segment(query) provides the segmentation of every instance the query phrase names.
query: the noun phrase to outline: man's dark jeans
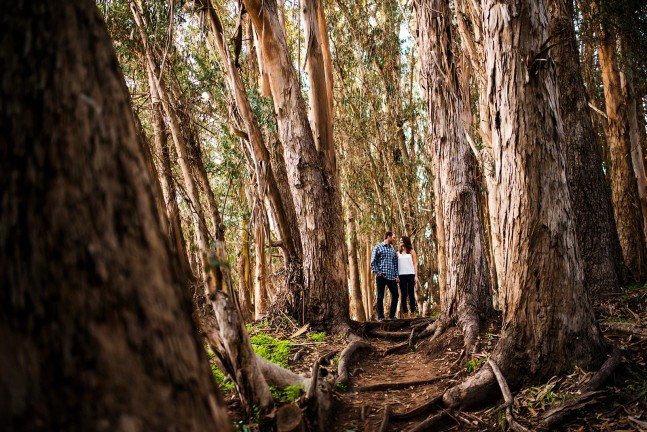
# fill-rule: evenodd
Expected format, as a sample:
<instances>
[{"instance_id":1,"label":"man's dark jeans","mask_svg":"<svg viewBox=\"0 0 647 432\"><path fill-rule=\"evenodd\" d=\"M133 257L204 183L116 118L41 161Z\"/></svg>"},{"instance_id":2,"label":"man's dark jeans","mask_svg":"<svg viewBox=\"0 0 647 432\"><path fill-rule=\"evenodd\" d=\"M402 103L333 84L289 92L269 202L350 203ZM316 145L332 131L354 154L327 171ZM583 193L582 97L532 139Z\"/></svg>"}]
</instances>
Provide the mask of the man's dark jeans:
<instances>
[{"instance_id":1,"label":"man's dark jeans","mask_svg":"<svg viewBox=\"0 0 647 432\"><path fill-rule=\"evenodd\" d=\"M397 283L393 280L389 280L381 276L376 276L377 292L377 310L378 320L384 319L384 310L383 303L385 290L385 286L387 286L390 292L391 296L391 302L389 310L389 318L393 319L395 316L399 297Z\"/></svg>"},{"instance_id":2,"label":"man's dark jeans","mask_svg":"<svg viewBox=\"0 0 647 432\"><path fill-rule=\"evenodd\" d=\"M408 313L407 306L407 297L409 298L410 312L416 312L415 285L414 286L415 278L415 274L408 274L406 275L400 275L400 282L401 304L401 313Z\"/></svg>"}]
</instances>

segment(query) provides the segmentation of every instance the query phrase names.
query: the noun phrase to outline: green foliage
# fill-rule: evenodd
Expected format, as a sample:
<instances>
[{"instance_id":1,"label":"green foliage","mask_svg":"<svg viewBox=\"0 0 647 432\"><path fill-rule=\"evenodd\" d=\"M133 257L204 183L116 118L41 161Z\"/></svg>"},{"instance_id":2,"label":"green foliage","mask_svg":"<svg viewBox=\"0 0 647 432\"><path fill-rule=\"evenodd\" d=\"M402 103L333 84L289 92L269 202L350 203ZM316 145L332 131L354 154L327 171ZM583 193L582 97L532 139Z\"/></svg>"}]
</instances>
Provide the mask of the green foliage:
<instances>
[{"instance_id":1,"label":"green foliage","mask_svg":"<svg viewBox=\"0 0 647 432\"><path fill-rule=\"evenodd\" d=\"M292 385L281 389L275 386L269 386L272 395L275 401L290 403L294 401L300 397L304 392L303 386L299 385Z\"/></svg>"},{"instance_id":2,"label":"green foliage","mask_svg":"<svg viewBox=\"0 0 647 432\"><path fill-rule=\"evenodd\" d=\"M465 371L470 375L474 373L480 369L482 365L486 362L486 359L481 357L474 357L473 359L469 360L466 364Z\"/></svg>"},{"instance_id":3,"label":"green foliage","mask_svg":"<svg viewBox=\"0 0 647 432\"><path fill-rule=\"evenodd\" d=\"M506 414L504 410L497 412L496 416L497 420L497 423L500 429L504 432L505 432L506 428Z\"/></svg>"},{"instance_id":4,"label":"green foliage","mask_svg":"<svg viewBox=\"0 0 647 432\"><path fill-rule=\"evenodd\" d=\"M283 367L288 367L288 359L292 345L290 341L278 339L264 333L259 333L251 337L251 341L254 351L262 357L270 361Z\"/></svg>"},{"instance_id":5,"label":"green foliage","mask_svg":"<svg viewBox=\"0 0 647 432\"><path fill-rule=\"evenodd\" d=\"M640 382L631 384L626 387L626 391L629 393L638 395L643 402L647 401L647 380Z\"/></svg>"},{"instance_id":6,"label":"green foliage","mask_svg":"<svg viewBox=\"0 0 647 432\"><path fill-rule=\"evenodd\" d=\"M251 432L252 430L242 421L238 421L238 422L234 424L235 431L238 432Z\"/></svg>"},{"instance_id":7,"label":"green foliage","mask_svg":"<svg viewBox=\"0 0 647 432\"><path fill-rule=\"evenodd\" d=\"M339 382L337 382L336 385L337 390L341 392L345 392L348 391L348 387L346 384Z\"/></svg>"},{"instance_id":8,"label":"green foliage","mask_svg":"<svg viewBox=\"0 0 647 432\"><path fill-rule=\"evenodd\" d=\"M235 387L232 381L225 382L225 376L223 372L213 363L211 365L211 370L216 382L223 392L227 393L233 391Z\"/></svg>"},{"instance_id":9,"label":"green foliage","mask_svg":"<svg viewBox=\"0 0 647 432\"><path fill-rule=\"evenodd\" d=\"M325 332L320 332L318 333L313 333L309 335L309 338L314 341L317 342L323 342L323 339L324 341L326 335Z\"/></svg>"}]
</instances>

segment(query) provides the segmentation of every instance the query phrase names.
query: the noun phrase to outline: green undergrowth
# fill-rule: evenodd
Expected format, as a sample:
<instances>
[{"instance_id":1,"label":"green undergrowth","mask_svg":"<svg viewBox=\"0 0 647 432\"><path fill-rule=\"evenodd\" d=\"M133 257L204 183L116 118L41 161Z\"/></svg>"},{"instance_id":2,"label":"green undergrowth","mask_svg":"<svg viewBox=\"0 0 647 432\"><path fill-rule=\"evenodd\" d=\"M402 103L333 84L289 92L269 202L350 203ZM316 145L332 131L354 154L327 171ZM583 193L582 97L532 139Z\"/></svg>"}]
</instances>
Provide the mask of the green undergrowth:
<instances>
[{"instance_id":1,"label":"green undergrowth","mask_svg":"<svg viewBox=\"0 0 647 432\"><path fill-rule=\"evenodd\" d=\"M281 389L275 386L269 386L272 395L275 401L286 403L290 403L294 401L300 397L304 392L303 386L299 385L293 385Z\"/></svg>"},{"instance_id":2,"label":"green undergrowth","mask_svg":"<svg viewBox=\"0 0 647 432\"><path fill-rule=\"evenodd\" d=\"M225 374L220 370L216 364L215 359L215 355L211 349L207 345L206 349L212 373L213 376L219 388L225 393L229 392L234 390L235 386L231 380L227 380Z\"/></svg>"},{"instance_id":3,"label":"green undergrowth","mask_svg":"<svg viewBox=\"0 0 647 432\"><path fill-rule=\"evenodd\" d=\"M289 340L284 340L276 338L265 333L259 333L250 337L253 349L260 356L274 363L286 368L288 367L288 360L292 344Z\"/></svg>"},{"instance_id":4,"label":"green undergrowth","mask_svg":"<svg viewBox=\"0 0 647 432\"><path fill-rule=\"evenodd\" d=\"M309 334L309 339L310 339L316 342L323 342L326 336L326 333L324 332L320 332L316 333L313 333Z\"/></svg>"},{"instance_id":5,"label":"green undergrowth","mask_svg":"<svg viewBox=\"0 0 647 432\"><path fill-rule=\"evenodd\" d=\"M465 370L467 374L472 374L479 370L483 364L487 361L487 359L483 357L474 357L473 359L469 360L466 364Z\"/></svg>"}]
</instances>

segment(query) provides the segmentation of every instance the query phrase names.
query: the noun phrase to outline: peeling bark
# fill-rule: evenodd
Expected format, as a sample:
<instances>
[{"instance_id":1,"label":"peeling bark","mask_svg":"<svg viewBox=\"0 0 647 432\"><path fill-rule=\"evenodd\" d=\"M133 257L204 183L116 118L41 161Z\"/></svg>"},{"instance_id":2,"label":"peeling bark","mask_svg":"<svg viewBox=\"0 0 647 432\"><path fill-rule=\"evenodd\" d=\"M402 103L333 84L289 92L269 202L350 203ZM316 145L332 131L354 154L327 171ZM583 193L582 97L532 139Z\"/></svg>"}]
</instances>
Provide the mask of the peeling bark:
<instances>
[{"instance_id":1,"label":"peeling bark","mask_svg":"<svg viewBox=\"0 0 647 432\"><path fill-rule=\"evenodd\" d=\"M432 153L435 170L434 185L435 206L438 230L439 270L441 274L441 321L444 328L453 323L458 324L464 333L466 353L475 352L480 320L491 308L489 269L482 225L479 215L478 190L474 172L475 159L466 140L466 132L460 117L463 111L462 93L453 51L451 28L452 16L448 1L442 0L423 1L419 0L414 3L418 28L418 44L421 62L421 85L426 94Z\"/></svg>"}]
</instances>

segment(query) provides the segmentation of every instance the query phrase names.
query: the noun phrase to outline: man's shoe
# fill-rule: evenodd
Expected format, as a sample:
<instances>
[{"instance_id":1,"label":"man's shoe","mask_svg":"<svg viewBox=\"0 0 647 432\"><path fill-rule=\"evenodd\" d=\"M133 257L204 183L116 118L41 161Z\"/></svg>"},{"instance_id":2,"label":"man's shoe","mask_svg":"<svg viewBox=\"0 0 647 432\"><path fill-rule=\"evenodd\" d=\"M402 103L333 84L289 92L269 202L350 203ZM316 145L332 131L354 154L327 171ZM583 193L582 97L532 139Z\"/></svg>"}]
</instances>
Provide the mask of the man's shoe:
<instances>
[{"instance_id":1,"label":"man's shoe","mask_svg":"<svg viewBox=\"0 0 647 432\"><path fill-rule=\"evenodd\" d=\"M380 322L384 321L384 318L378 318L378 320L376 321Z\"/></svg>"}]
</instances>

